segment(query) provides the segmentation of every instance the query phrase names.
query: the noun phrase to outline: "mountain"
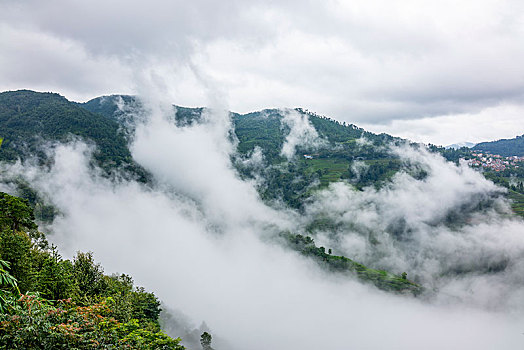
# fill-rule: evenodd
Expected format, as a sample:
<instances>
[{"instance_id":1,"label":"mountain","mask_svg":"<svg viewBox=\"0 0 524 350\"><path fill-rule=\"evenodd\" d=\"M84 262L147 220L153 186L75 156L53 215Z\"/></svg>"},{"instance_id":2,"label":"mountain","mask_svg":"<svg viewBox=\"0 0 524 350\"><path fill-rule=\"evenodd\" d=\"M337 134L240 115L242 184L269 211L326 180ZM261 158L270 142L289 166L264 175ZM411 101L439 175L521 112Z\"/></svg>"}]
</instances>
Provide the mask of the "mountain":
<instances>
[{"instance_id":1,"label":"mountain","mask_svg":"<svg viewBox=\"0 0 524 350\"><path fill-rule=\"evenodd\" d=\"M399 156L387 150L389 144L402 144L407 142L389 135L370 133L352 124L344 123L298 108L286 110L269 109L245 114L230 113L237 150L232 156L232 164L242 179L264 179L257 189L263 200L270 204L281 201L290 207L301 211L316 192L334 182L344 181L361 190L369 186L381 189L399 171L407 172L416 178L423 179L426 175L424 170L411 163L401 161ZM148 181L148 173L133 161L128 146L129 139L137 120L144 113L144 107L137 97L123 95L101 96L84 103L71 102L56 93L41 93L25 90L0 93L0 156L0 160L9 161L37 156L41 163L46 163L46 147L53 147L53 143L66 141L76 137L97 145L93 160L109 174L124 169L127 174L144 182ZM173 107L173 120L180 128L200 121L206 108ZM468 157L470 150L465 147L458 149L445 149L431 146L432 151L440 152L449 160L457 162L459 158ZM523 143L523 136L514 139L497 141L489 145L510 145L514 148ZM255 168L246 161L258 152L262 155L265 166ZM303 133L294 139L291 129L298 130ZM286 142L292 151L289 155L284 153ZM510 186L507 179L500 184ZM480 144L475 147L486 147Z\"/></svg>"},{"instance_id":2,"label":"mountain","mask_svg":"<svg viewBox=\"0 0 524 350\"><path fill-rule=\"evenodd\" d=\"M400 140L386 134L376 135L350 124L348 125L301 109L285 110L268 109L246 114L231 113L238 152L232 156L232 162L242 179L253 179L260 175L266 180L257 189L264 200L269 204L281 201L290 207L301 211L316 189L325 188L329 183L343 180L350 181L360 188L372 184L379 186L403 166L399 160L384 149L384 144ZM133 162L127 144L129 135L136 121L144 111L143 105L136 97L118 95L99 97L84 103L71 102L57 94L22 90L0 94L0 129L4 140L0 150L0 160L10 161L29 158L36 153L44 164L47 159L44 150L50 142L65 142L76 136L97 146L94 156L95 161L108 173L121 169L142 175L141 179L148 180L143 170ZM316 260L328 269L341 273L355 274L362 280L388 291L420 293L420 286L400 276L385 271L371 269L343 256L328 255L322 247L317 247L313 241L302 242L299 234L290 233L283 236L288 247ZM292 155L284 155L281 151L294 125L289 115L303 121L311 140L298 146ZM173 122L182 127L190 125L201 120L205 108L188 108L173 105ZM18 192L29 200L36 209L45 205L31 189L29 183L17 182ZM252 156L258 150L262 151L266 165L260 174L260 169L246 166L244 161ZM364 164L368 169L357 175L351 170L353 162ZM319 226L315 223L308 228L313 233ZM303 154L312 154L309 159L304 158ZM55 215L47 215L51 220Z\"/></svg>"},{"instance_id":3,"label":"mountain","mask_svg":"<svg viewBox=\"0 0 524 350\"><path fill-rule=\"evenodd\" d=\"M333 119L299 108L283 110L270 109L244 114L230 113L232 128L230 137L237 150L231 154L231 164L241 179L252 181L263 201L271 207L287 207L308 218L302 232L281 232L280 242L289 248L309 257L325 268L336 273L353 274L381 289L398 292L420 293L423 288L398 274L385 271L382 265L375 266L373 257L366 260L367 267L345 256L328 253L311 238L328 232L335 240L339 232L350 230L368 238L372 245L378 245L377 233L353 223L341 223L329 218L330 212L311 213L307 211L320 191L337 182L349 184L358 191L365 192L387 190L397 173L406 174L423 185L429 171L415 162L403 160L398 153L390 152L390 145L405 145L407 141L384 134L370 133L352 124L341 123ZM94 161L110 175L122 169L145 182L150 181L145 171L133 161L128 147L135 125L144 115L146 108L135 96L116 95L99 97L84 103L71 102L58 94L23 91L0 93L0 137L4 138L0 151L0 160L24 159L36 154L45 164L46 158L45 149L50 142L62 142L70 140L72 136L79 137L98 146L94 156ZM424 224L458 227L467 223L473 213L493 207L494 199L488 196L474 199L471 203L456 207L444 207L439 210L440 216L432 222ZM173 106L172 120L180 129L201 122L207 109ZM414 230L400 216L383 227L384 233L401 241ZM32 201L40 219L45 204L32 192L30 184L17 183L19 193ZM442 153L448 160L455 161L468 156L471 152L468 148L446 149L432 146L431 150Z\"/></svg>"},{"instance_id":4,"label":"mountain","mask_svg":"<svg viewBox=\"0 0 524 350\"><path fill-rule=\"evenodd\" d=\"M508 157L511 156L517 156L521 157L524 156L524 134L511 139L501 139L496 141L477 143L473 148L474 150L481 151Z\"/></svg>"},{"instance_id":5,"label":"mountain","mask_svg":"<svg viewBox=\"0 0 524 350\"><path fill-rule=\"evenodd\" d=\"M294 159L287 167L267 167L264 176L268 184L261 190L261 196L266 200L280 199L294 208L300 209L315 187L324 189L329 183L342 180L351 182L359 188L371 185L381 186L401 168L401 163L398 158L386 150L384 146L392 142L400 143L404 141L386 134L374 134L352 124L341 123L330 118L298 108L290 110L267 109L246 114L230 113L235 136L238 141L237 149L238 153L233 160L235 166L243 178L253 178L255 175L252 170L242 164L241 159L252 155L255 150L260 149L266 161L271 165L286 163L287 157L280 152L290 131L290 126L286 121L286 115L291 114L304 118L311 124L312 130L323 143L319 143L314 140L303 142L296 148ZM91 112L100 114L124 124L134 124L129 118L138 118L143 108L141 102L133 96L113 95L96 98L78 105ZM178 126L190 125L194 122L199 121L205 108L192 108L173 106L173 119ZM352 169L355 162L364 165L358 175ZM313 153L310 159L304 159L303 154Z\"/></svg>"},{"instance_id":6,"label":"mountain","mask_svg":"<svg viewBox=\"0 0 524 350\"><path fill-rule=\"evenodd\" d=\"M14 285L0 287L0 309L10 303L24 326L38 319L37 332L45 336L49 348L66 346L51 343L66 341L65 335L99 342L101 347L117 347L115 343L135 344L137 348L158 348L143 341L199 348L199 335L210 341L209 327L185 325L177 310L172 313L173 327L158 323L159 299L135 285L128 275L108 276L93 259L94 254L135 277L164 298L167 308L191 312L192 321L220 322L240 302L241 312L231 313L237 321L245 323L244 311L268 309L269 321L280 310L293 317L311 314L311 307L327 312L317 319L328 319L337 313L359 317L370 309L358 307L368 295L379 312L397 304L400 310L413 302L419 311L425 305L477 305L512 311L524 289L520 279L524 247L518 244L523 221L511 213L506 196L513 200L513 210L522 213L524 168L511 159L503 170L494 167L502 158L490 163L475 156L469 148L447 149L431 145L427 147L384 134L376 134L303 109L269 109L243 114L230 112L229 119L209 109L174 106L161 122L141 124L147 118L147 105L135 97L120 95L98 97L85 103L72 102L57 94L17 91L0 94L0 192L0 245L0 278L9 282L16 278L23 289L41 294L20 299ZM85 168L46 151L77 138L94 146L88 176L79 179ZM54 242L93 247L95 253L80 253L70 260L62 258L54 246L46 246L45 236L35 229L31 208L38 224L51 223ZM31 331L19 332L18 323L0 313L2 338L31 349ZM334 299L333 308L326 308L316 300ZM165 338L158 325L175 337L182 336L182 340ZM130 145L136 158L149 173L133 161ZM344 331L348 325L335 320ZM19 164L15 160L39 160ZM507 192L485 178L507 188Z\"/></svg>"},{"instance_id":7,"label":"mountain","mask_svg":"<svg viewBox=\"0 0 524 350\"><path fill-rule=\"evenodd\" d=\"M232 154L232 163L242 179L262 178L265 182L257 188L263 200L269 203L280 202L301 211L317 190L325 188L331 183L344 180L360 190L372 186L378 189L387 184L398 171L405 171L417 178L424 179L425 171L412 164L401 161L399 156L387 150L389 144L402 144L406 141L384 134L376 134L368 132L352 124L343 123L299 108L291 110L270 109L244 114L230 113L238 153ZM21 90L0 93L0 138L4 138L0 146L0 160L12 161L36 155L43 164L46 160L46 148L54 142L64 142L76 136L97 145L93 160L110 175L117 169L124 169L127 175L147 183L149 174L133 161L127 145L135 124L144 112L144 107L137 97L124 95L101 96L84 103L71 102L57 94ZM173 107L173 120L180 128L200 121L206 108ZM470 150L465 147L456 150L430 147L433 151L440 152L449 160L456 161L461 157L468 157ZM264 167L254 168L245 162L259 152L263 155ZM502 140L498 143L522 144L522 136L512 140ZM291 128L305 133L293 140ZM291 154L283 154L286 142L290 142ZM505 179L501 184L510 186Z\"/></svg>"},{"instance_id":8,"label":"mountain","mask_svg":"<svg viewBox=\"0 0 524 350\"><path fill-rule=\"evenodd\" d=\"M71 140L76 137L95 144L97 149L93 155L98 165L108 172L117 167L121 167L134 174L138 178L145 179L146 173L133 160L127 146L127 141L118 122L97 113L92 113L56 93L42 93L26 90L0 92L0 136L3 140L0 149L0 160L7 161L12 161L36 156L41 163L47 160L46 151L47 147L53 147L53 143Z\"/></svg>"},{"instance_id":9,"label":"mountain","mask_svg":"<svg viewBox=\"0 0 524 350\"><path fill-rule=\"evenodd\" d=\"M457 143L445 146L446 149L459 149L463 147L471 148L476 145L474 144L476 143L466 142L460 142L462 143Z\"/></svg>"}]
</instances>

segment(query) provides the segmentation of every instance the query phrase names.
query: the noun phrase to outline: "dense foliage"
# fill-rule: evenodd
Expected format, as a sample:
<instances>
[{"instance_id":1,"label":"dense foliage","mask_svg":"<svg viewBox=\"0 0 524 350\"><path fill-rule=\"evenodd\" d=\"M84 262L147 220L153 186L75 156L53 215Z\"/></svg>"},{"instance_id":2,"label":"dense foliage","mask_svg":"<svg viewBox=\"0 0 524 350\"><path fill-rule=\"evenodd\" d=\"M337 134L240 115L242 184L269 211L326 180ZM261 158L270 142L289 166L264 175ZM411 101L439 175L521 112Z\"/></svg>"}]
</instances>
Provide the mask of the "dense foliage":
<instances>
[{"instance_id":1,"label":"dense foliage","mask_svg":"<svg viewBox=\"0 0 524 350\"><path fill-rule=\"evenodd\" d=\"M72 261L63 259L54 246L49 246L44 234L37 231L32 211L25 200L0 192L0 349L26 349L30 348L53 349L121 348L136 349L184 349L179 340L170 338L161 331L159 325L160 303L155 295L133 285L133 280L127 275L104 276L102 267L94 261L92 254L79 252Z\"/></svg>"},{"instance_id":2,"label":"dense foliage","mask_svg":"<svg viewBox=\"0 0 524 350\"><path fill-rule=\"evenodd\" d=\"M53 142L62 142L77 137L96 144L94 158L98 165L109 173L116 167L126 168L137 177L142 179L146 177L145 171L133 162L126 140L120 131L120 126L117 122L99 114L92 113L59 95L54 93L41 93L25 90L0 93L0 135L3 139L0 149L0 160L11 161L36 156L44 164L47 160L44 144L49 146Z\"/></svg>"},{"instance_id":3,"label":"dense foliage","mask_svg":"<svg viewBox=\"0 0 524 350\"><path fill-rule=\"evenodd\" d=\"M265 157L272 163L277 163L284 160L279 154L285 139L285 135L282 129L283 127L281 123L282 115L278 110L263 110L265 111L251 113L243 115L234 115L233 119L235 130L235 134L239 141L238 150L241 154L248 154L258 147L261 149Z\"/></svg>"},{"instance_id":4,"label":"dense foliage","mask_svg":"<svg viewBox=\"0 0 524 350\"><path fill-rule=\"evenodd\" d=\"M297 147L295 157L289 161L279 153L291 129L282 121L284 112L279 110L265 110L244 115L233 114L234 131L239 142L237 159L233 159L235 166L243 178L253 178L258 176L264 181L259 187L260 196L268 202L280 200L293 208L301 210L315 190L326 187L329 183L339 181L348 181L360 189L371 185L379 187L394 175L401 167L397 157L389 152L384 146L386 142L399 142L400 140L384 134L378 135L366 131L353 125L338 122L329 118L305 111L297 108L294 112L305 115L318 134L322 142L317 146L304 145ZM262 169L254 169L241 160L253 155L257 148L262 152L266 166ZM304 158L304 154L311 154L310 159Z\"/></svg>"},{"instance_id":5,"label":"dense foliage","mask_svg":"<svg viewBox=\"0 0 524 350\"><path fill-rule=\"evenodd\" d=\"M478 144L473 147L474 150L478 150L494 154L498 154L502 156L524 156L524 135L516 137L512 139L503 139L495 141L489 142L483 142Z\"/></svg>"},{"instance_id":6,"label":"dense foliage","mask_svg":"<svg viewBox=\"0 0 524 350\"><path fill-rule=\"evenodd\" d=\"M350 124L341 123L326 117L300 109L292 111L306 116L321 138L328 142L322 147L314 149L298 146L296 159L289 161L279 153L291 128L282 122L284 110L268 109L246 114L231 113L238 153L233 158L233 163L242 177L251 179L256 175L252 168L244 165L241 160L252 155L258 149L263 155L266 166L262 174L264 182L258 189L262 198L269 202L281 200L291 207L301 209L315 189L326 187L331 182L346 180L360 189L371 185L379 187L393 176L401 167L397 157L388 152L383 146L388 142L396 142L400 140L385 134L376 135ZM126 123L126 110L136 113L142 106L139 100L131 96L116 95L96 98L80 105L90 111ZM200 120L204 109L174 106L174 121L180 126L186 126ZM365 166L356 174L354 162L363 162ZM314 152L314 159L304 160L302 154Z\"/></svg>"},{"instance_id":7,"label":"dense foliage","mask_svg":"<svg viewBox=\"0 0 524 350\"><path fill-rule=\"evenodd\" d=\"M458 164L460 158L464 158L469 159L471 156L471 149L467 147L456 148L447 148L440 146L429 144L428 148L433 152L438 152L447 160Z\"/></svg>"}]
</instances>

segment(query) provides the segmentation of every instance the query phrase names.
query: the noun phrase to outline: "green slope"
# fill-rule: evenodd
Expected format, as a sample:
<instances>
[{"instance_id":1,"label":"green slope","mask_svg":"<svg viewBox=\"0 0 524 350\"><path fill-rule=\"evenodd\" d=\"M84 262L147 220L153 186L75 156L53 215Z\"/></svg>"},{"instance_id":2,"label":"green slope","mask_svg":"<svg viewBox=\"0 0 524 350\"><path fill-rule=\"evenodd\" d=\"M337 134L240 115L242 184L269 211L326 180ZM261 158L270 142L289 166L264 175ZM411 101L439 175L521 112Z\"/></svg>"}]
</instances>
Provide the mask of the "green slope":
<instances>
[{"instance_id":1,"label":"green slope","mask_svg":"<svg viewBox=\"0 0 524 350\"><path fill-rule=\"evenodd\" d=\"M171 338L161 331L159 320L160 302L154 294L134 285L131 277L127 275L104 275L102 267L94 261L92 254L78 252L73 260L62 259L55 246L49 245L44 233L38 232L31 209L23 199L0 192L0 349L85 349L92 348L115 349L164 349L183 350L179 339Z\"/></svg>"},{"instance_id":2,"label":"green slope","mask_svg":"<svg viewBox=\"0 0 524 350\"><path fill-rule=\"evenodd\" d=\"M128 169L140 178L145 178L145 172L139 167L133 161L124 136L120 131L121 126L115 121L96 113L92 113L59 95L54 93L41 93L25 90L0 93L0 129L4 139L0 151L0 160L11 161L36 156L42 161L46 161L45 146L50 141L64 142L76 137L96 144L94 159L101 167L109 173L116 167L122 167Z\"/></svg>"},{"instance_id":3,"label":"green slope","mask_svg":"<svg viewBox=\"0 0 524 350\"><path fill-rule=\"evenodd\" d=\"M232 162L241 177L263 179L257 188L263 200L269 203L282 202L302 213L305 205L319 189L324 188L333 182L344 181L353 185L359 190L367 186L380 187L387 183L396 172L403 170L418 178L426 176L424 172L400 161L398 157L387 151L386 145L390 143L399 143L404 141L385 134L374 134L350 124L341 123L326 117L297 108L294 112L307 115L309 121L324 141L322 145L315 148L305 145L297 148L296 156L291 161L281 156L280 152L290 130L282 120L285 112L273 109L243 114L230 113L234 128L232 138L238 140L237 147L238 152L232 156ZM288 246L314 259L320 264L334 271L353 273L363 280L369 281L382 289L396 291L409 291L417 295L421 287L397 275L366 267L345 257L328 254L312 242L289 243L297 240L298 235L292 235L288 240ZM54 105L64 104L76 111L81 108L92 120L98 120L112 130L111 134L121 140L125 145L125 135L117 131L134 117L125 111L138 111L143 107L135 97L114 95L97 98L82 104L71 103L58 95L51 94L55 100ZM200 120L205 108L190 108L174 106L173 120L180 126L188 125ZM245 162L255 149L261 149L264 156L264 163L262 167L252 167ZM76 125L67 117L62 117L66 122L61 135L74 134L75 130L82 136L85 130L68 129L67 126ZM454 150L444 154L454 161L463 156L466 151ZM516 213L522 205L520 193L511 193ZM120 156L120 152L108 148L106 155L110 158ZM87 136L99 145L101 139L98 135ZM312 225L308 229L308 234L314 235L318 228ZM123 162L109 161L110 167L118 166ZM321 223L324 231L329 230L330 223ZM304 159L303 154L311 154L314 159ZM21 113L15 108L11 108L11 114ZM53 136L57 141L63 136ZM98 159L101 164L109 164L102 160ZM34 108L27 113L34 114Z\"/></svg>"},{"instance_id":4,"label":"green slope","mask_svg":"<svg viewBox=\"0 0 524 350\"><path fill-rule=\"evenodd\" d=\"M474 150L478 150L494 154L498 154L504 156L524 156L524 135L516 137L512 139L503 139L495 141L488 142L484 142L477 144L473 148Z\"/></svg>"},{"instance_id":5,"label":"green slope","mask_svg":"<svg viewBox=\"0 0 524 350\"><path fill-rule=\"evenodd\" d=\"M378 135L367 132L353 125L342 124L328 118L297 109L297 113L307 114L309 120L321 137L328 141L324 148L315 150L314 159L306 160L302 154L312 150L305 148L299 149L295 158L290 161L279 155L290 128L282 122L283 112L274 108L242 115L231 113L235 136L238 141L237 150L239 159L248 156L257 148L262 149L267 165L263 173L265 185L259 188L262 198L270 202L280 197L290 207L299 208L305 203L315 190L325 187L331 182L342 181L351 181L354 176L349 170L353 161L357 160L365 163L369 168L366 174L359 174L359 180L354 182L361 187L386 180L399 169L398 162L394 157L379 149L386 142L396 140L388 135ZM346 257L327 254L323 247L316 247L312 238L289 234L281 235L288 247L315 260L319 264L334 272L355 275L361 280L387 291L417 294L422 291L421 286L401 277L388 272L369 268ZM101 114L112 120L122 120L122 111L115 107L123 101L131 106L140 107L139 101L130 96L109 96L95 99L80 105L92 112ZM174 106L176 111L175 120L178 125L187 125L199 120L204 109ZM237 169L243 177L251 177L255 175L252 169L244 167L233 159ZM364 136L371 143L361 146L355 141Z\"/></svg>"},{"instance_id":6,"label":"green slope","mask_svg":"<svg viewBox=\"0 0 524 350\"><path fill-rule=\"evenodd\" d=\"M396 275L386 271L373 269L369 268L346 257L333 255L323 247L317 247L314 241L311 237L298 234L283 233L279 236L284 239L286 244L292 249L299 252L303 255L313 259L322 266L331 271L339 273L345 273L353 275L365 283L370 283L383 290L398 293L410 293L417 295L423 292L423 287L407 279L407 275Z\"/></svg>"},{"instance_id":7,"label":"green slope","mask_svg":"<svg viewBox=\"0 0 524 350\"><path fill-rule=\"evenodd\" d=\"M524 218L524 193L518 192L514 190L510 189L508 192L508 197L511 201L512 208L514 212Z\"/></svg>"}]
</instances>

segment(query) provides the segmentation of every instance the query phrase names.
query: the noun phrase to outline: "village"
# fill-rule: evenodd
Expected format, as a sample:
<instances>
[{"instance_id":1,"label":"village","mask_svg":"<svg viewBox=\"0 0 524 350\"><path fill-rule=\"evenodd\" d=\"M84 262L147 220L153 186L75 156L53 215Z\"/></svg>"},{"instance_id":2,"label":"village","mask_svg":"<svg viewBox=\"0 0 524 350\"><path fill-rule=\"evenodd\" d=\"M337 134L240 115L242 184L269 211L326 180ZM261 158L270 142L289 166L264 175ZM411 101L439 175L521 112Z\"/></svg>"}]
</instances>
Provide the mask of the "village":
<instances>
[{"instance_id":1,"label":"village","mask_svg":"<svg viewBox=\"0 0 524 350\"><path fill-rule=\"evenodd\" d=\"M512 156L508 157L504 157L500 155L487 153L472 153L473 158L468 159L464 158L460 158L461 162L467 162L468 166L474 167L494 170L495 171L503 171L508 168L518 168L522 165L520 163L524 162L524 157Z\"/></svg>"}]
</instances>

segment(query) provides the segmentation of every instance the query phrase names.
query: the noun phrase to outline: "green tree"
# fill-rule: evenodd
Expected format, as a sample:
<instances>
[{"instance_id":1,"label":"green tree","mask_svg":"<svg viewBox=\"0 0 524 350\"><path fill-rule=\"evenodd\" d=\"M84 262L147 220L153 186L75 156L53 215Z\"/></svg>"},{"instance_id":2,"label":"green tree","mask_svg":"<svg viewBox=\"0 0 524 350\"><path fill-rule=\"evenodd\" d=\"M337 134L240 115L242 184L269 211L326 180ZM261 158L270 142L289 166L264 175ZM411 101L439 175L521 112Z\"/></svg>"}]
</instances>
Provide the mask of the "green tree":
<instances>
[{"instance_id":1,"label":"green tree","mask_svg":"<svg viewBox=\"0 0 524 350\"><path fill-rule=\"evenodd\" d=\"M207 332L203 332L201 336L200 342L203 350L213 350L212 346L211 348L212 336Z\"/></svg>"},{"instance_id":2,"label":"green tree","mask_svg":"<svg viewBox=\"0 0 524 350\"><path fill-rule=\"evenodd\" d=\"M103 269L100 264L96 264L93 257L92 252L83 253L79 251L73 261L72 268L73 276L77 285L80 299L84 299L85 302L97 295L102 293L106 286L103 273Z\"/></svg>"},{"instance_id":3,"label":"green tree","mask_svg":"<svg viewBox=\"0 0 524 350\"><path fill-rule=\"evenodd\" d=\"M13 290L18 294L20 294L17 284L17 279L8 272L9 268L9 263L0 259L0 312L5 314L7 308L13 300Z\"/></svg>"},{"instance_id":4,"label":"green tree","mask_svg":"<svg viewBox=\"0 0 524 350\"><path fill-rule=\"evenodd\" d=\"M34 222L33 210L28 206L27 201L17 197L12 196L3 192L0 192L0 229L4 230L6 229L10 229L14 232L21 230L36 230L37 226Z\"/></svg>"},{"instance_id":5,"label":"green tree","mask_svg":"<svg viewBox=\"0 0 524 350\"><path fill-rule=\"evenodd\" d=\"M0 258L8 262L10 266L9 271L18 281L19 288L24 292L31 290L33 286L33 271L31 257L31 241L28 235L23 231L14 232L10 229L7 229L0 231Z\"/></svg>"}]
</instances>

